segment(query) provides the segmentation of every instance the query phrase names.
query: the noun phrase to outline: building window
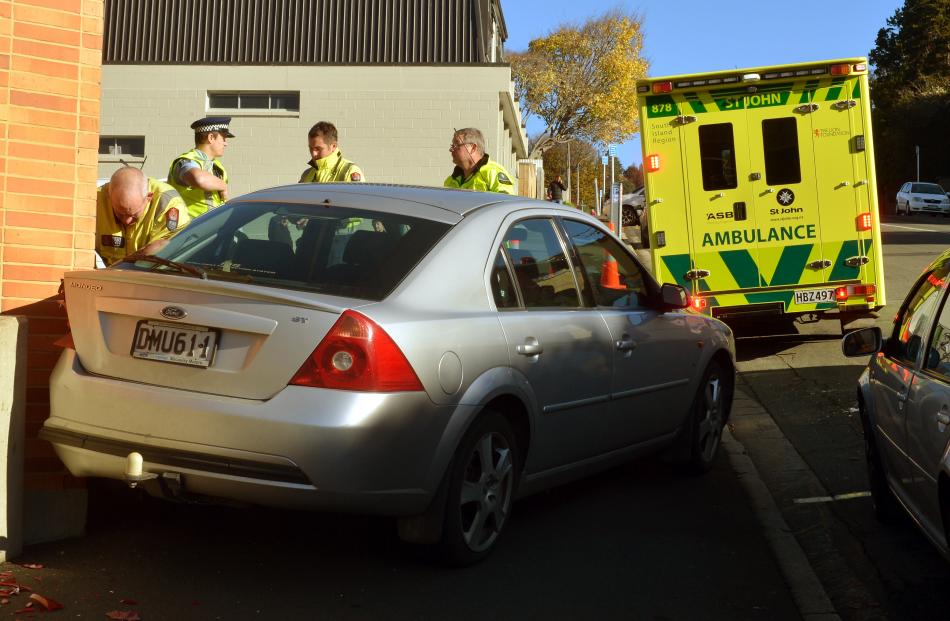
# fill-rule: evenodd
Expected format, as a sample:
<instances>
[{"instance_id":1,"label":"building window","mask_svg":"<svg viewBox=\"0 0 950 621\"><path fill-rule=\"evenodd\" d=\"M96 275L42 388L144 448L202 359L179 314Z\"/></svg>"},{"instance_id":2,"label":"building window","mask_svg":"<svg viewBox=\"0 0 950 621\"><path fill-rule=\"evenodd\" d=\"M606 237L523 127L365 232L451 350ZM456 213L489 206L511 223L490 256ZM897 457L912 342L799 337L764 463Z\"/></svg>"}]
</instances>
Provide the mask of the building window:
<instances>
[{"instance_id":1,"label":"building window","mask_svg":"<svg viewBox=\"0 0 950 621\"><path fill-rule=\"evenodd\" d=\"M132 157L141 158L145 155L145 136L100 136L98 152L99 155L114 156L119 156L124 155Z\"/></svg>"},{"instance_id":2,"label":"building window","mask_svg":"<svg viewBox=\"0 0 950 621\"><path fill-rule=\"evenodd\" d=\"M208 92L208 109L221 109L254 111L265 110L299 112L300 92Z\"/></svg>"}]
</instances>

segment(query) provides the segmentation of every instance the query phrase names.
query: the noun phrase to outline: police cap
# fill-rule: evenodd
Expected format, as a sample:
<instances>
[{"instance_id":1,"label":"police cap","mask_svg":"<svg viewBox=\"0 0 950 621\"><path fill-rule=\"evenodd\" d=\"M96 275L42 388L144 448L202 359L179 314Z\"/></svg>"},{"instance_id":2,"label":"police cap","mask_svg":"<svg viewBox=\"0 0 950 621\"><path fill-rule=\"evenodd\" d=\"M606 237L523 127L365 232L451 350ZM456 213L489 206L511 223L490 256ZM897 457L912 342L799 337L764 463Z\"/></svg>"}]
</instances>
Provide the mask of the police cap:
<instances>
[{"instance_id":1,"label":"police cap","mask_svg":"<svg viewBox=\"0 0 950 621\"><path fill-rule=\"evenodd\" d=\"M190 127L197 133L210 132L217 132L222 133L229 138L236 137L229 131L229 124L232 117L219 116L202 118L192 123Z\"/></svg>"}]
</instances>

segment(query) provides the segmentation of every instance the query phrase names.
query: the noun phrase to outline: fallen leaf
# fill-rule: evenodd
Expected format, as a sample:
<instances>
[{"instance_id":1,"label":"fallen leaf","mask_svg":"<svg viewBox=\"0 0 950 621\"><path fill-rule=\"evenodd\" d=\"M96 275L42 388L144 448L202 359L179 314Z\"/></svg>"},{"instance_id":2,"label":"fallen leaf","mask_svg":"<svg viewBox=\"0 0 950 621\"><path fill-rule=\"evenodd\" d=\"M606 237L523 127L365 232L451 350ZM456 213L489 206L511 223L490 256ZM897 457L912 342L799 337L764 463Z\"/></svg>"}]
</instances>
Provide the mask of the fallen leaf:
<instances>
[{"instance_id":1,"label":"fallen leaf","mask_svg":"<svg viewBox=\"0 0 950 621\"><path fill-rule=\"evenodd\" d=\"M135 606L139 604L136 600L128 599L123 599L119 602L124 605Z\"/></svg>"},{"instance_id":2,"label":"fallen leaf","mask_svg":"<svg viewBox=\"0 0 950 621\"><path fill-rule=\"evenodd\" d=\"M63 608L63 605L53 599L45 597L36 593L31 593L30 599L37 602L48 611L55 611Z\"/></svg>"},{"instance_id":3,"label":"fallen leaf","mask_svg":"<svg viewBox=\"0 0 950 621\"><path fill-rule=\"evenodd\" d=\"M0 600L0 605L4 605L8 604L10 600L5 598L1 599Z\"/></svg>"},{"instance_id":4,"label":"fallen leaf","mask_svg":"<svg viewBox=\"0 0 950 621\"><path fill-rule=\"evenodd\" d=\"M35 570L44 568L44 564L34 563L19 563L18 565L25 568Z\"/></svg>"},{"instance_id":5,"label":"fallen leaf","mask_svg":"<svg viewBox=\"0 0 950 621\"><path fill-rule=\"evenodd\" d=\"M14 611L14 614L27 613L32 613L36 611L32 608L32 602L29 602L25 607L18 610Z\"/></svg>"},{"instance_id":6,"label":"fallen leaf","mask_svg":"<svg viewBox=\"0 0 950 621\"><path fill-rule=\"evenodd\" d=\"M20 590L29 591L33 590L28 587L20 584L14 581L0 581L0 587L11 587Z\"/></svg>"},{"instance_id":7,"label":"fallen leaf","mask_svg":"<svg viewBox=\"0 0 950 621\"><path fill-rule=\"evenodd\" d=\"M106 617L107 617L116 621L141 621L140 615L135 611L113 611L106 613Z\"/></svg>"}]
</instances>

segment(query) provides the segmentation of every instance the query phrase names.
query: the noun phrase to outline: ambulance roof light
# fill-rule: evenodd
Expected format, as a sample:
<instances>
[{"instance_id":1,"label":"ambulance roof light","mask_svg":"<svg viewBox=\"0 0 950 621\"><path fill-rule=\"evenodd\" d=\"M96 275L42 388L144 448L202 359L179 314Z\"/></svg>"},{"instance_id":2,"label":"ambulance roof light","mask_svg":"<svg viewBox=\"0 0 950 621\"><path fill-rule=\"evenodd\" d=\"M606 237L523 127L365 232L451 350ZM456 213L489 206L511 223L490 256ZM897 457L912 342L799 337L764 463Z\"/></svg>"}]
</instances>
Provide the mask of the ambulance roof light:
<instances>
[{"instance_id":1,"label":"ambulance roof light","mask_svg":"<svg viewBox=\"0 0 950 621\"><path fill-rule=\"evenodd\" d=\"M742 82L756 82L761 80L761 76L757 73L751 73L742 75Z\"/></svg>"},{"instance_id":2,"label":"ambulance roof light","mask_svg":"<svg viewBox=\"0 0 950 621\"><path fill-rule=\"evenodd\" d=\"M672 81L664 81L662 82L655 82L652 86L652 90L654 94L667 93L672 91Z\"/></svg>"},{"instance_id":3,"label":"ambulance roof light","mask_svg":"<svg viewBox=\"0 0 950 621\"><path fill-rule=\"evenodd\" d=\"M836 76L843 76L851 74L851 65L847 64L837 64L831 66L831 75Z\"/></svg>"}]
</instances>

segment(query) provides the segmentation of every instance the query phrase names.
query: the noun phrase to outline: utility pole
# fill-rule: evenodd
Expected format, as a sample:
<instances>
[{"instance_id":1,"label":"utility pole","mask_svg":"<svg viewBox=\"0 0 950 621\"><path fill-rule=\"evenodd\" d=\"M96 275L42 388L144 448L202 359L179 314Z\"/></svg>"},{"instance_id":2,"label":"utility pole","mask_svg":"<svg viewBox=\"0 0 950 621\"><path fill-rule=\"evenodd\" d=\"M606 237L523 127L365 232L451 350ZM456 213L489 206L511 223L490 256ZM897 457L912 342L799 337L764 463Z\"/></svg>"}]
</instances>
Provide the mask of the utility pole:
<instances>
[{"instance_id":1,"label":"utility pole","mask_svg":"<svg viewBox=\"0 0 950 621\"><path fill-rule=\"evenodd\" d=\"M571 192L570 194L571 188L571 139L567 143L567 170L565 175L567 183L567 198L570 202Z\"/></svg>"},{"instance_id":2,"label":"utility pole","mask_svg":"<svg viewBox=\"0 0 950 621\"><path fill-rule=\"evenodd\" d=\"M920 180L920 162L919 145L915 145L916 163L916 179L918 183Z\"/></svg>"}]
</instances>

